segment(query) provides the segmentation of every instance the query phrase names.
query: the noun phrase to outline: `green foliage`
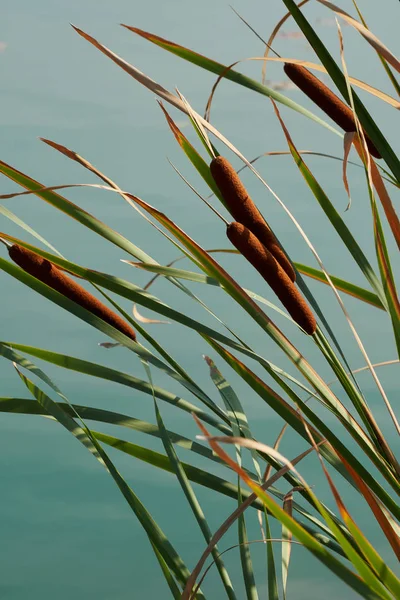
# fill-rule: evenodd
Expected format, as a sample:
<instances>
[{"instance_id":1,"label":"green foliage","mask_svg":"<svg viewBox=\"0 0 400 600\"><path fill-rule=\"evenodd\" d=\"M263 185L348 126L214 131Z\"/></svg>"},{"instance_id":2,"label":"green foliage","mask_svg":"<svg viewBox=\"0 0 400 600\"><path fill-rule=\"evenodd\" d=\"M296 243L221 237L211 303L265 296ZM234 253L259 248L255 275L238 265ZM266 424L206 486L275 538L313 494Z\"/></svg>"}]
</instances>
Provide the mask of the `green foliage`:
<instances>
[{"instance_id":1,"label":"green foliage","mask_svg":"<svg viewBox=\"0 0 400 600\"><path fill-rule=\"evenodd\" d=\"M300 544L362 598L388 600L400 598L400 580L368 539L369 531L362 531L342 499L349 484L359 495L359 503L382 532L386 552L400 559L399 524L400 467L388 436L353 372L349 372L346 346L331 325L329 312L314 296L308 285L312 279L327 286L341 309L375 385L392 432L400 434L396 413L380 381L377 366L399 363L397 359L373 365L346 308L348 295L384 316L393 341L400 349L400 309L390 248L400 245L400 225L386 185L393 191L400 181L400 162L381 129L351 87L341 47L342 67L336 62L303 13L301 4L283 0L289 12L275 29L271 40L288 17L293 17L344 100L353 108L358 132L351 141L359 153L367 184L366 202L371 210L370 248L377 254L369 258L351 229L306 162L306 153L296 150L295 131L289 133L278 107L294 110L302 126L308 117L334 135L341 134L328 122L281 93L225 65L161 37L125 25L130 31L183 59L270 99L288 146L289 158L304 179L308 200L321 207L327 217L326 227L332 227L364 282L362 286L337 273L329 274L304 230L270 186L227 137L194 111L182 95L171 93L77 27L75 31L136 80L164 100L161 107L176 141L215 199L221 203L221 213L213 207L215 217L227 222L227 204L209 169L210 155L234 153L274 196L294 224L317 263L310 266L293 262L299 288L319 319L315 332L308 336L282 305L270 301L272 291L263 285L267 298L243 287L217 259L218 253L230 253L232 262L244 260L232 249L205 250L168 216L139 197L127 193L83 157L49 140L45 142L104 181L105 189L118 194L168 239L177 258L164 265L132 242L56 192L0 160L0 173L26 190L23 194L33 194L126 253L124 261L153 276L144 289L134 283L136 271L132 269L127 280L67 260L37 232L1 204L0 213L47 248L36 247L3 231L0 236L4 245L19 244L91 286L95 295L101 294L137 331L138 341L132 340L90 310L75 303L57 290L1 255L2 287L10 276L110 338L114 344L138 356L146 372L146 378L49 349L1 340L0 355L15 370L32 398L0 397L0 413L27 414L50 418L60 423L104 466L145 531L173 598L241 597L222 558L225 533L237 522L238 565L247 599L258 600L262 575L255 571L248 521L257 510L266 549L267 585L269 600L296 597L287 585L290 575L289 562ZM199 561L191 570L114 464L104 446L174 475L207 546ZM118 412L71 402L48 375L26 357L32 356L54 366L130 388L143 401L154 401L154 424ZM207 394L208 381L197 382L147 328L150 321L134 311L134 319L118 305L119 298L151 310L171 322L171 330L178 325L193 331L213 358L205 356L216 393ZM275 440L255 440L243 399L214 361L218 358L245 389L251 400L277 413L286 424ZM250 339L243 339L227 316L218 316L191 288L196 286L222 296L258 327L265 340L262 355ZM325 7L341 15L363 36L369 53L376 52L394 89L400 90L395 71L400 71L397 59L369 31L357 5L358 22L332 4L321 0ZM192 484L203 486L210 495L236 499L237 507L214 534ZM86 420L127 429L161 440L165 452L154 450L90 428ZM301 460L310 455L325 478L331 501L322 501L301 474ZM195 418L201 439L167 429L162 415L166 402L192 425ZM185 311L169 305L167 291L161 299L148 290L157 278L164 278L185 299ZM199 150L183 135L164 103L185 113L204 145ZM284 457L278 449L283 436L291 435L306 444L307 450L297 456ZM207 592L205 563L210 555L221 580L220 592ZM153 384L152 375L157 369L181 388L188 399ZM382 155L382 164L376 165L362 139L364 130ZM192 305L205 310L214 327L189 316ZM331 382L320 374L321 365L328 366L341 390L334 394ZM279 347L282 366L273 364L267 356L272 343ZM191 261L193 270L175 267L173 263L183 259ZM285 334L274 320L276 315L285 316ZM343 166L343 179L346 187L347 156ZM278 521L280 538L272 539ZM191 346L182 345L182 353L191 353ZM234 445L235 454L228 454L226 445ZM335 158L316 149L314 154ZM194 464L200 456L204 468ZM182 461L182 450L189 458Z\"/></svg>"}]
</instances>

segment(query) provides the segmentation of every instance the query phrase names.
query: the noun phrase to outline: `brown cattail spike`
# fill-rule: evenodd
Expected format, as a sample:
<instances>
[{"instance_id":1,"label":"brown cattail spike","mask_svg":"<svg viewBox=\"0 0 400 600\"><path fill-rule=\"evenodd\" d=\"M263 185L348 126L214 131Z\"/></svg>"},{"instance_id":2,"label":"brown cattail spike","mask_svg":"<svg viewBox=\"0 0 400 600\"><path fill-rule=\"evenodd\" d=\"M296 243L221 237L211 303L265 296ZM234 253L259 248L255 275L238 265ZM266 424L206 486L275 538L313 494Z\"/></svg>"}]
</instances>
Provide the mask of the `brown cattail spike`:
<instances>
[{"instance_id":1,"label":"brown cattail spike","mask_svg":"<svg viewBox=\"0 0 400 600\"><path fill-rule=\"evenodd\" d=\"M253 233L242 224L237 222L232 222L227 229L227 236L231 242L241 253L257 270L267 282L281 301L295 322L299 324L307 334L312 335L316 329L316 320L308 305L300 293L280 265L269 251L257 238Z\"/></svg>"},{"instance_id":2,"label":"brown cattail spike","mask_svg":"<svg viewBox=\"0 0 400 600\"><path fill-rule=\"evenodd\" d=\"M354 132L357 130L354 117L352 110L321 81L316 77L307 69L301 65L288 63L284 63L284 71L289 78L294 83L322 110L338 125L346 132ZM380 159L381 155L373 143L364 132L369 151L374 157Z\"/></svg>"},{"instance_id":3,"label":"brown cattail spike","mask_svg":"<svg viewBox=\"0 0 400 600\"><path fill-rule=\"evenodd\" d=\"M213 159L210 165L212 175L234 219L246 226L273 255L293 282L297 278L294 269L286 255L280 246L275 236L267 225L258 209L250 197L235 170L226 158L220 156Z\"/></svg>"},{"instance_id":4,"label":"brown cattail spike","mask_svg":"<svg viewBox=\"0 0 400 600\"><path fill-rule=\"evenodd\" d=\"M118 315L63 272L46 259L33 252L15 244L9 248L9 254L12 260L25 271L50 287L76 303L111 325L130 338L135 341L136 337L135 331Z\"/></svg>"}]
</instances>

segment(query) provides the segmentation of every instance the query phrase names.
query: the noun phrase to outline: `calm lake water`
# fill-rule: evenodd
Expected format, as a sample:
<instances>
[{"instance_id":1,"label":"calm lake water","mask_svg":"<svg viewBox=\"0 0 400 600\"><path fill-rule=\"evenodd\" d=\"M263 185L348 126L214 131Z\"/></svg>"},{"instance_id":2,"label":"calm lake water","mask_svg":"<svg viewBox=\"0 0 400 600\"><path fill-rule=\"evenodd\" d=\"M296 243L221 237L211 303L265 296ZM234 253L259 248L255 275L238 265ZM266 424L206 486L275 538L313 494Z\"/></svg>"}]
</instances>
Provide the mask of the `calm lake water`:
<instances>
[{"instance_id":1,"label":"calm lake water","mask_svg":"<svg viewBox=\"0 0 400 600\"><path fill-rule=\"evenodd\" d=\"M237 18L226 3L148 0L144 3L121 0L50 1L3 0L0 33L1 93L1 159L48 185L97 182L87 172L40 142L37 137L49 138L77 151L125 188L167 213L206 248L227 247L222 224L179 179L166 160L167 156L204 195L208 192L175 142L154 97L81 38L69 27L70 22L85 30L167 88L178 87L198 111L202 112L215 77L166 53L117 25L122 22L157 33L227 64L241 58L263 55L263 45ZM0 414L0 463L2 486L0 502L1 556L0 600L11 600L167 598L169 593L144 532L106 472L71 435L54 422L37 417ZM131 353L119 348L108 351L98 346L106 337L27 289L4 273L0 274L1 339L42 347L107 365L146 379L141 362ZM119 261L127 256L37 198L28 196L3 202L71 260L145 285L150 276ZM191 568L205 546L174 477L111 450L110 456ZM349 257L288 157L261 158L258 169L302 224L330 272L366 286L362 276ZM286 150L285 141L268 99L226 81L218 89L212 111L212 122L250 159L266 151ZM146 326L218 403L219 399L201 355L209 353L232 384L245 406L255 437L272 445L282 421L246 387L194 332L175 325ZM164 265L178 252L117 195L80 187L64 195L112 226ZM128 388L78 375L37 361L73 403L112 409L154 423L152 398ZM289 599L317 600L328 590L348 600L356 596L299 547L294 547L289 582ZM263 356L296 374L281 352L216 289L193 284L192 289ZM346 305L373 362L396 358L389 322L383 313L346 297ZM316 266L302 239L275 200L247 173L243 178L293 259ZM344 218L375 266L369 209L362 169L348 167L353 205ZM343 28L349 72L392 94L392 89L374 53L347 27ZM299 148L342 155L342 140L306 118L282 107L282 114ZM311 282L309 287L324 307L353 368L364 366L363 358L329 289ZM365 16L376 34L386 40L393 53L399 53L398 8L388 0L365 7ZM307 161L342 215L348 202L341 178L341 162L311 156ZM281 1L247 3L243 0L234 6L266 39L285 10ZM152 290L164 301L222 331L212 317L182 296L168 283L159 281ZM213 531L235 509L235 503L196 486L196 491ZM395 109L363 93L363 97L395 148L399 148ZM331 13L313 3L306 12L337 57L337 35ZM223 256L220 260L244 285L276 301L257 276L236 258ZM371 377L363 373L358 380L394 448L395 436ZM273 316L328 381L334 378L310 341L294 331L283 318ZM9 361L0 361L1 397L30 397ZM162 414L169 429L190 436L197 435L189 416L161 402ZM281 55L316 60L303 38L280 37L275 44ZM309 456L300 471L333 508L331 498L316 460ZM162 445L147 435L97 424L93 427L163 453ZM261 599L267 596L264 546L254 543L252 550ZM389 397L395 401L400 374L397 365L383 368L378 373ZM369 512L354 493L344 489L344 499L362 527L370 522ZM180 386L153 368L154 382L196 403ZM245 596L240 584L238 550L225 554L240 598ZM280 448L291 459L306 446L289 433ZM212 569L203 588L210 598L223 598L223 591ZM1 229L35 244L35 240L1 215ZM242 71L260 80L261 62L242 64ZM249 539L261 537L254 511L249 514ZM283 79L281 66L270 64L268 78L275 82ZM378 531L372 530L370 537L386 558L384 545ZM2 177L0 193L18 191L12 182ZM287 95L306 106L309 102L293 89ZM234 543L233 532L220 545L221 551ZM182 114L171 111L182 128L188 125ZM287 34L296 29L290 20L283 29ZM188 451L181 451L181 459L193 461ZM352 11L351 1L342 2L343 8ZM280 528L273 526L273 536L280 538ZM189 126L183 131L195 141Z\"/></svg>"}]
</instances>

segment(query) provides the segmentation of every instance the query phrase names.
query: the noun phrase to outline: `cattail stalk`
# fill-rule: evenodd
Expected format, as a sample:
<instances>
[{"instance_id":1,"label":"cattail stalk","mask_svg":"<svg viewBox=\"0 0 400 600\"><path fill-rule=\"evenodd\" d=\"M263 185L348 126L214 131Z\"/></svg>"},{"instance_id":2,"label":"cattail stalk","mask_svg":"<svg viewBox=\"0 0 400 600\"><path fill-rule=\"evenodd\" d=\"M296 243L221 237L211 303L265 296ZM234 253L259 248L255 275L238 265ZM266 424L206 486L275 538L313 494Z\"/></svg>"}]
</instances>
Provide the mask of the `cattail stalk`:
<instances>
[{"instance_id":1,"label":"cattail stalk","mask_svg":"<svg viewBox=\"0 0 400 600\"><path fill-rule=\"evenodd\" d=\"M241 253L258 271L273 290L294 320L307 334L312 335L316 329L316 320L308 305L296 287L281 266L270 252L258 239L251 231L242 224L237 222L232 222L227 229L227 235L230 241Z\"/></svg>"},{"instance_id":2,"label":"cattail stalk","mask_svg":"<svg viewBox=\"0 0 400 600\"><path fill-rule=\"evenodd\" d=\"M210 165L211 173L234 219L246 226L271 253L285 271L292 281L295 281L296 275L293 267L286 255L280 246L275 236L265 222L261 214L246 190L235 170L226 158L220 156L213 159Z\"/></svg>"},{"instance_id":3,"label":"cattail stalk","mask_svg":"<svg viewBox=\"0 0 400 600\"><path fill-rule=\"evenodd\" d=\"M356 132L357 130L353 112L349 107L321 81L302 65L285 63L284 70L289 79L298 87L322 110L339 126L346 132ZM381 155L365 132L364 133L369 151L374 157L380 159Z\"/></svg>"},{"instance_id":4,"label":"cattail stalk","mask_svg":"<svg viewBox=\"0 0 400 600\"><path fill-rule=\"evenodd\" d=\"M125 320L105 305L80 285L64 273L55 265L46 259L35 253L16 244L15 244L8 249L10 257L13 261L25 271L69 299L103 320L117 329L122 333L136 342L136 336L135 332Z\"/></svg>"}]
</instances>

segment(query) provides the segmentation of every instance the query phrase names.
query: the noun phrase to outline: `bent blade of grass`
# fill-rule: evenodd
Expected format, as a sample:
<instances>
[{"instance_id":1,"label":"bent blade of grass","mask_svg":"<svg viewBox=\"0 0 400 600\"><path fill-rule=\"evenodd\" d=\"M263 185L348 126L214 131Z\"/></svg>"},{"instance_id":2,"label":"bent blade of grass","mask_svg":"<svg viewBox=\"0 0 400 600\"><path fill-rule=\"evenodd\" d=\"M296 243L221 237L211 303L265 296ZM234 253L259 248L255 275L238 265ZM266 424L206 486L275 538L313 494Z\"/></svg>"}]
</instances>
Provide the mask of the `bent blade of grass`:
<instances>
[{"instance_id":1,"label":"bent blade of grass","mask_svg":"<svg viewBox=\"0 0 400 600\"><path fill-rule=\"evenodd\" d=\"M94 435L102 442L118 450L164 471L174 474L174 470L167 456L139 445L93 430ZM182 466L188 479L193 482L230 498L238 500L237 485L231 482L188 463L181 461ZM322 522L314 520L318 527L322 529L323 534L304 523L301 525L325 546L342 555L342 551L332 538L328 537L329 531ZM239 509L234 512L235 517L231 523L231 525L248 506L256 510L262 509L262 504L257 497L246 490L241 490L244 500ZM288 469L284 468L278 471L279 475L275 474L268 483L271 493L281 500L285 495L271 486L276 480L288 473ZM309 449L301 455L299 460L313 450ZM215 542L214 536L209 546L218 542L220 538ZM312 518L309 512L311 522Z\"/></svg>"},{"instance_id":2,"label":"bent blade of grass","mask_svg":"<svg viewBox=\"0 0 400 600\"><path fill-rule=\"evenodd\" d=\"M266 486L260 486L251 480L247 474L241 469L221 447L220 443L229 443L228 438L213 437L209 435L207 431L201 423L197 423L203 432L205 438L216 453L230 465L261 500L274 516L293 533L300 542L324 564L345 582L354 589L360 593L366 598L371 599L383 598L389 600L386 595L379 595L372 591L369 585L363 581L354 573L323 548L319 542L307 534L300 524L287 514L263 489ZM258 442L238 437L235 441L241 445L247 447L251 447L264 450L274 456L289 469L296 472L302 480L304 487L308 486L295 469L294 465L279 453L272 448ZM184 591L183 598L186 598ZM192 578L188 582L192 583Z\"/></svg>"},{"instance_id":3,"label":"bent blade of grass","mask_svg":"<svg viewBox=\"0 0 400 600\"><path fill-rule=\"evenodd\" d=\"M400 86L392 72L390 67L385 59L378 53L379 58L392 84L399 96L400 96ZM355 0L353 0L353 3L359 16L360 20L365 28L369 29L365 20Z\"/></svg>"},{"instance_id":4,"label":"bent blade of grass","mask_svg":"<svg viewBox=\"0 0 400 600\"><path fill-rule=\"evenodd\" d=\"M204 551L192 572L182 595L182 600L188 600L191 595L191 590L195 585L195 583L205 563L213 548L220 540L239 517L252 503L258 496L253 492L248 497L222 524L213 536L212 540ZM277 460L276 463L279 466L276 472L263 483L261 487L263 490L268 489L281 477L285 476L290 470L288 465L281 466ZM297 464L315 449L311 447L293 459L291 463L293 465ZM200 430L207 435L208 433L199 420L195 418Z\"/></svg>"},{"instance_id":5,"label":"bent blade of grass","mask_svg":"<svg viewBox=\"0 0 400 600\"><path fill-rule=\"evenodd\" d=\"M283 0L283 1L316 53L324 66L327 70L332 80L347 102L349 100L347 86L345 78L342 72L330 53L301 11L293 0ZM362 126L373 143L392 172L397 181L400 182L400 162L396 154L373 119L360 100L353 92L354 103L357 115L361 122Z\"/></svg>"},{"instance_id":6,"label":"bent blade of grass","mask_svg":"<svg viewBox=\"0 0 400 600\"><path fill-rule=\"evenodd\" d=\"M139 260L147 262L154 262L152 258L141 250L120 234L103 223L89 213L53 191L44 191L45 186L0 160L0 171L10 179L30 191L56 208L79 222L83 225L125 251Z\"/></svg>"},{"instance_id":7,"label":"bent blade of grass","mask_svg":"<svg viewBox=\"0 0 400 600\"><path fill-rule=\"evenodd\" d=\"M329 274L329 276L337 289L355 298L382 310L385 310L384 306L377 295L370 291L336 276ZM320 270L310 266L295 262L296 269L301 273L313 279L325 284L329 284L325 274Z\"/></svg>"},{"instance_id":8,"label":"bent blade of grass","mask_svg":"<svg viewBox=\"0 0 400 600\"><path fill-rule=\"evenodd\" d=\"M140 29L126 25L122 25L123 27L166 50L202 68L218 75L227 69L226 66L186 48L175 43ZM236 71L231 70L227 72L226 77L232 81L268 97L272 97L277 101L324 126L335 133L338 133L335 129L306 109L291 100L282 94ZM201 118L201 123L208 128L205 121Z\"/></svg>"},{"instance_id":9,"label":"bent blade of grass","mask_svg":"<svg viewBox=\"0 0 400 600\"><path fill-rule=\"evenodd\" d=\"M357 553L333 522L324 508L321 513L336 532L339 540L350 560L359 572L362 579L354 574L341 563L330 553L318 546L318 542L309 539L299 524L274 502L262 488L250 479L248 475L229 457L219 444L224 443L228 444L237 443L245 447L257 448L258 450L271 453L283 463L289 466L300 478L304 486L315 499L318 507L320 503L307 484L292 464L282 455L274 449L259 442L242 438L227 438L204 436L216 452L233 467L241 477L286 527L321 561L345 582L360 593L359 583L362 582L365 595L368 590L368 595L362 596L368 598L381 598L387 600L392 600L375 574Z\"/></svg>"},{"instance_id":10,"label":"bent blade of grass","mask_svg":"<svg viewBox=\"0 0 400 600\"><path fill-rule=\"evenodd\" d=\"M289 10L279 21L274 28L266 44L264 55L265 60L268 56L273 42L277 34L286 21L292 16ZM264 61L262 69L262 83L265 84L266 75L267 61ZM299 9L310 1L308 0L303 0L297 5Z\"/></svg>"},{"instance_id":11,"label":"bent blade of grass","mask_svg":"<svg viewBox=\"0 0 400 600\"><path fill-rule=\"evenodd\" d=\"M366 27L336 5L326 0L316 0L334 12L345 20L350 25L356 29L377 52L379 55L384 57L388 63L392 65L400 73L400 62L380 40L368 29Z\"/></svg>"}]
</instances>

